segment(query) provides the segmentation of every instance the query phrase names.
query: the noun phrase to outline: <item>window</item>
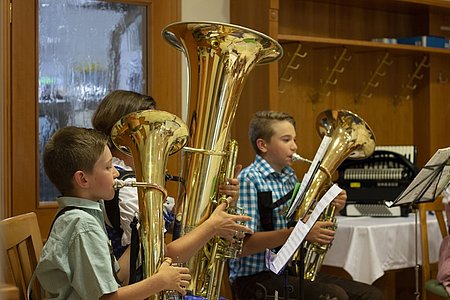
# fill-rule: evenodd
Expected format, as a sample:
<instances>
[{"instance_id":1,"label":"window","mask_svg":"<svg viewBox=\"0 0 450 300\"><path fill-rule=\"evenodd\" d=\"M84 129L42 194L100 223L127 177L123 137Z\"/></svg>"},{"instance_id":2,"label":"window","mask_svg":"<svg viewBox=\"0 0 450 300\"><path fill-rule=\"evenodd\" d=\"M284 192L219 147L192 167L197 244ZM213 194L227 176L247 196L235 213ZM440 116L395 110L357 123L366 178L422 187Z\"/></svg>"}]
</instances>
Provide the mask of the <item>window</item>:
<instances>
[{"instance_id":1,"label":"window","mask_svg":"<svg viewBox=\"0 0 450 300\"><path fill-rule=\"evenodd\" d=\"M91 117L101 99L113 90L122 89L145 93L148 85L145 57L147 41L146 25L147 19L146 6L90 0L39 0L38 16L38 76L39 152L41 162L44 144L52 134L60 128L71 125L91 128ZM43 164L39 164L40 201L53 201L59 193L45 175Z\"/></svg>"}]
</instances>

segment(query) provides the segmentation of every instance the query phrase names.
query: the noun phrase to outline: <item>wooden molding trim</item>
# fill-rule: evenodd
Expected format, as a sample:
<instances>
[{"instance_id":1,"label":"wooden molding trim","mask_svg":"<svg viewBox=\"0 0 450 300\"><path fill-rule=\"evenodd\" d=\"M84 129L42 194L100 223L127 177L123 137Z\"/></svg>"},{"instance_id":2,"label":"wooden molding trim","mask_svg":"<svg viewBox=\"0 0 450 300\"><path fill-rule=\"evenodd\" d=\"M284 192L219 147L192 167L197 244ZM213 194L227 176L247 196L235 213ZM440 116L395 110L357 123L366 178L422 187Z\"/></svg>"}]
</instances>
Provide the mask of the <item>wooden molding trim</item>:
<instances>
[{"instance_id":1,"label":"wooden molding trim","mask_svg":"<svg viewBox=\"0 0 450 300\"><path fill-rule=\"evenodd\" d=\"M0 178L3 178L0 182L0 219L1 219L11 216L11 189L10 185L11 173L11 152L9 146L11 143L10 111L10 104L11 94L10 81L11 83L10 72L11 68L10 61L10 39L10 1L2 1L0 5L0 23L1 25L0 36L0 104L1 108L0 113L1 126L0 137L0 150L2 163L0 166Z\"/></svg>"}]
</instances>

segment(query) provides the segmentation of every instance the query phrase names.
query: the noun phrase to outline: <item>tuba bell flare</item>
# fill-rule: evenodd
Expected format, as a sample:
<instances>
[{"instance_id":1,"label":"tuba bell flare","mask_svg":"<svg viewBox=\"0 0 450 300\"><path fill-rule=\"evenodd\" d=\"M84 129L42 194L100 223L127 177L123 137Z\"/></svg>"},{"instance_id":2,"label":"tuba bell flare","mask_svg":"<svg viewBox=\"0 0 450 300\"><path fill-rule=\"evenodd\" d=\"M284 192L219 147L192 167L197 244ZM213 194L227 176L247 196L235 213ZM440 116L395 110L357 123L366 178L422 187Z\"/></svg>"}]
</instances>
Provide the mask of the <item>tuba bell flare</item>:
<instances>
[{"instance_id":1,"label":"tuba bell flare","mask_svg":"<svg viewBox=\"0 0 450 300\"><path fill-rule=\"evenodd\" d=\"M185 123L178 117L168 112L155 110L144 110L131 113L125 116L114 125L111 132L111 138L116 147L125 153L133 157L136 179L135 183L122 183L116 180L115 185L118 189L128 184L137 187L139 202L139 218L140 224L139 233L143 256L143 268L144 278L152 276L158 269L164 258L164 229L163 204L167 195L165 188L165 172L168 156L178 151L188 142L188 129ZM155 300L164 299L164 294L160 293L149 298Z\"/></svg>"},{"instance_id":2,"label":"tuba bell flare","mask_svg":"<svg viewBox=\"0 0 450 300\"><path fill-rule=\"evenodd\" d=\"M168 25L162 32L163 37L173 46L184 53L188 67L189 91L187 121L189 127L190 141L184 152L184 162L183 177L185 181L185 192L180 197L181 207L179 212L182 216L181 221L181 235L189 233L208 218L219 202L218 188L222 166L229 160L228 145L231 126L238 104L238 100L249 72L257 65L272 62L280 58L283 52L282 47L273 39L259 32L236 25L213 22L181 22ZM218 299L220 290L223 269L226 259L223 248L212 239L207 245L189 260L187 264L191 272L192 279L188 290L194 294L211 300Z\"/></svg>"}]
</instances>

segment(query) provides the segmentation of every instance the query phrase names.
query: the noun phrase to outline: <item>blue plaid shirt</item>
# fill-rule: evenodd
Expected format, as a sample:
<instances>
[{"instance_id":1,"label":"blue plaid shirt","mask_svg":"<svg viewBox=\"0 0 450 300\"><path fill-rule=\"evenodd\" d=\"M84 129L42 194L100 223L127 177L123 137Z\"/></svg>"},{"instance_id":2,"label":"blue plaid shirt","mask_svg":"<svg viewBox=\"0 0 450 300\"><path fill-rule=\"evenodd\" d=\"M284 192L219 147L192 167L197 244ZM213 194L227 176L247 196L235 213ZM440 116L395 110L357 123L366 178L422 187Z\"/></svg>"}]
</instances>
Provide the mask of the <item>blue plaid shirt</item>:
<instances>
[{"instance_id":1,"label":"blue plaid shirt","mask_svg":"<svg viewBox=\"0 0 450 300\"><path fill-rule=\"evenodd\" d=\"M243 207L246 213L253 218L252 221L247 222L247 226L255 232L263 231L260 218L258 207L257 193L271 191L273 203L287 194L293 189L298 181L294 171L291 167L284 167L281 172L275 171L268 162L258 155L256 155L255 161L241 172L238 178L240 185L240 193L238 206ZM230 280L234 281L237 277L250 275L258 273L262 271L268 270L265 265L265 257L264 252L259 253L229 261ZM286 203L274 209L273 214L273 222L274 230L287 228L287 221L285 214L289 204Z\"/></svg>"}]
</instances>

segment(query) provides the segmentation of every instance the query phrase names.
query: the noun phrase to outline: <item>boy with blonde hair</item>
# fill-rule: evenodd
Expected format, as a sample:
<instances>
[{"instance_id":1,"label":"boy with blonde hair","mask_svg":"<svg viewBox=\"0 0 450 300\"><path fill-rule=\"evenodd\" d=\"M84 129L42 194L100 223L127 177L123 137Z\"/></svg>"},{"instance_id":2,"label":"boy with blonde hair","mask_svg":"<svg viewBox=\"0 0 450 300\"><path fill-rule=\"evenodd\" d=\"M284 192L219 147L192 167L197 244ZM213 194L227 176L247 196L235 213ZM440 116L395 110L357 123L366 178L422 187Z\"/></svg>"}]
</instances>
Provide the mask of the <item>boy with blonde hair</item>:
<instances>
[{"instance_id":1,"label":"boy with blonde hair","mask_svg":"<svg viewBox=\"0 0 450 300\"><path fill-rule=\"evenodd\" d=\"M292 167L293 155L297 152L295 121L292 116L282 112L268 111L262 111L255 114L249 125L249 138L256 154L254 162L248 167L243 169L238 178L240 185L240 195L238 203L252 219L247 225L255 233L246 237L244 241L241 257L235 260L230 261L230 278L233 290L238 300L257 299L263 299L267 296L273 296L277 290L279 295L286 299L285 291L290 290L289 298L299 299L300 295L299 279L295 276L276 275L267 269L265 265L265 249L275 249L283 245L291 233L293 228L289 228L285 213L288 208L288 201L298 180ZM383 298L381 291L369 285L319 273L315 282L304 280L304 291L305 299L335 299L339 300L356 299L378 300ZM336 232L332 229L333 223L329 221L318 221L306 237L308 241L326 245L333 241ZM345 205L347 196L343 190L333 201L337 211L341 210Z\"/></svg>"}]
</instances>

